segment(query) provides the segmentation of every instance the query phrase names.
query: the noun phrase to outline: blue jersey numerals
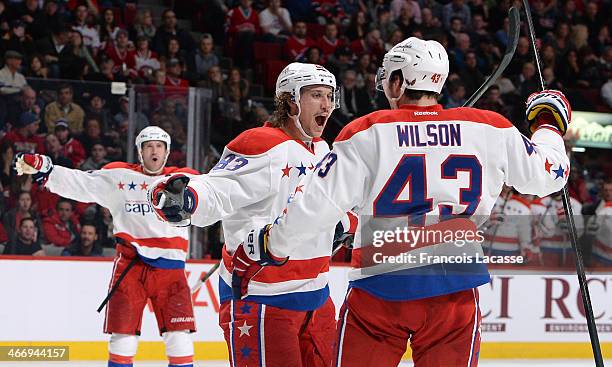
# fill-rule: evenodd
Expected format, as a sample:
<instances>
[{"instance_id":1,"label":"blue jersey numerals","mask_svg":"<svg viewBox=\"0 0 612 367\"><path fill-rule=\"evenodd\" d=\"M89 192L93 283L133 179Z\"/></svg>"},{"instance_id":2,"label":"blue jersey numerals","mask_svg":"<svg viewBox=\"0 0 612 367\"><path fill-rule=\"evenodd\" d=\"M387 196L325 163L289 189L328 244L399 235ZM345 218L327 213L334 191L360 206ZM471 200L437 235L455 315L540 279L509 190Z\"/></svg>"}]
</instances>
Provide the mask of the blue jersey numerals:
<instances>
[{"instance_id":1,"label":"blue jersey numerals","mask_svg":"<svg viewBox=\"0 0 612 367\"><path fill-rule=\"evenodd\" d=\"M433 199L428 197L427 190L426 160L423 154L405 154L401 159L374 202L374 216L381 217L392 217L407 216L411 225L423 226L425 222L425 215L433 209ZM472 155L451 155L441 164L441 179L457 179L457 173L462 170L470 173L470 186L466 188L461 188L459 194L459 203L468 207L460 215L473 215L480 202L482 187L482 167L478 159ZM440 205L440 212L443 219L448 219L453 216L451 206ZM398 198L405 189L408 184L408 200L402 200Z\"/></svg>"},{"instance_id":2,"label":"blue jersey numerals","mask_svg":"<svg viewBox=\"0 0 612 367\"><path fill-rule=\"evenodd\" d=\"M243 167L248 164L248 160L243 157L239 157L234 154L228 154L227 156L220 160L216 166L212 169L213 171L218 170L224 169L230 171L235 171Z\"/></svg>"},{"instance_id":3,"label":"blue jersey numerals","mask_svg":"<svg viewBox=\"0 0 612 367\"><path fill-rule=\"evenodd\" d=\"M316 168L318 168L318 176L324 178L328 173L331 167L333 166L337 159L337 154L332 152L330 152L317 164Z\"/></svg>"}]
</instances>

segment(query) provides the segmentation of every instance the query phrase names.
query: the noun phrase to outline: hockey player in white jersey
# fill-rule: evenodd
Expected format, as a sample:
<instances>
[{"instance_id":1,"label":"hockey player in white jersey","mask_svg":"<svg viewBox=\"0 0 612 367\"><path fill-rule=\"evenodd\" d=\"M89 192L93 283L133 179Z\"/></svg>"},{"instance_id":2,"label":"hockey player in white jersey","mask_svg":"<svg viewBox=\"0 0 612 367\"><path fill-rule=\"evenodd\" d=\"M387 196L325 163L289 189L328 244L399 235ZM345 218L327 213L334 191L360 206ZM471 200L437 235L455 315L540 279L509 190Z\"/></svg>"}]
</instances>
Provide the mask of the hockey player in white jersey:
<instances>
[{"instance_id":1,"label":"hockey player in white jersey","mask_svg":"<svg viewBox=\"0 0 612 367\"><path fill-rule=\"evenodd\" d=\"M274 222L289 202L303 193L300 181L312 173L316 165L329 151L329 146L320 137L327 122L337 103L335 76L322 67L314 64L292 63L281 72L276 83L276 108L272 119L263 126L245 131L227 145L218 164L207 174L188 179L174 176L163 179L152 188L150 199L162 219L176 224L206 226L222 220L225 243L219 274L219 291L221 300L220 323L227 345L232 366L327 366L331 363L335 333L335 308L330 298L327 277L334 233L333 225L328 231L320 232L292 254L289 260L269 257L268 261L283 267L270 266L261 271L249 286L248 297L233 299L232 288L232 271L245 265L232 260L250 229ZM190 196L196 198L197 203L192 209L184 207ZM188 185L175 190L171 187L179 180Z\"/></svg>"},{"instance_id":2,"label":"hockey player in white jersey","mask_svg":"<svg viewBox=\"0 0 612 367\"><path fill-rule=\"evenodd\" d=\"M117 162L109 163L100 170L86 172L54 165L48 156L36 154L24 154L17 156L15 164L18 174L31 174L53 193L81 202L95 202L109 210L112 214L117 245L117 251L109 290L118 284L109 301L105 314L104 332L110 334L108 367L131 367L136 353L144 308L150 298L156 317L160 334L164 340L170 367L192 367L194 350L190 333L195 330L192 300L184 269L188 248L188 228L181 228L158 222L147 200L147 188L161 176L177 172L184 174L199 174L194 170L187 168L165 167L172 138L159 127L151 126L143 129L138 135L135 142L140 162L136 164ZM118 279L123 272L126 276L118 283Z\"/></svg>"},{"instance_id":3,"label":"hockey player in white jersey","mask_svg":"<svg viewBox=\"0 0 612 367\"><path fill-rule=\"evenodd\" d=\"M248 269L235 269L235 277L243 283L251 283L249 277L259 268L267 269L266 257L291 258L300 250L290 245L307 243L308 239L332 228L345 211L353 209L360 215L359 228L355 236L350 286L337 326L335 366L397 366L410 340L415 367L477 366L480 338L480 315L477 287L490 281L486 265L475 261L483 253L476 235L472 240L423 244L408 241L407 251L393 252L402 243L394 231L382 232L389 245L376 243L378 228L389 230L405 222L414 230L426 231L431 227L443 227L467 217L474 226L480 226L488 217L504 183L524 193L542 196L560 190L566 182L565 172L569 166L562 139L570 119L570 105L559 91L547 91L533 95L527 101L528 120L533 132L531 140L525 137L507 120L497 113L470 108L443 109L436 101L448 74L448 57L443 47L437 42L410 38L397 45L384 56L381 80L386 95L393 109L377 111L351 122L338 136L331 151L304 182L303 195L287 205L287 213L273 224L246 237L244 257L234 260L250 264ZM552 163L559 174L545 170L545 162ZM440 255L454 255L446 263Z\"/></svg>"}]
</instances>

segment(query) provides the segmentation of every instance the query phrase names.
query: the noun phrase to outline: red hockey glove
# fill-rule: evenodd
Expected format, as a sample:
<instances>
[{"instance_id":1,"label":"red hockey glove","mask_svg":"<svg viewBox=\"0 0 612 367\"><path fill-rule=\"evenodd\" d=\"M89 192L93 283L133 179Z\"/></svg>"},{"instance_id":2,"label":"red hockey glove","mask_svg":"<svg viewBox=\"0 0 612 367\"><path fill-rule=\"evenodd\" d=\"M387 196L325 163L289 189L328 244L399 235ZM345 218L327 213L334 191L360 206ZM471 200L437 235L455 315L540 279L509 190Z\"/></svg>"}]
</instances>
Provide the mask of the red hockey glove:
<instances>
[{"instance_id":1,"label":"red hockey glove","mask_svg":"<svg viewBox=\"0 0 612 367\"><path fill-rule=\"evenodd\" d=\"M549 125L557 129L563 135L566 133L568 126L571 121L571 106L569 102L562 92L555 90L542 90L544 91L534 93L529 96L526 103L527 107L526 111L526 115L530 130L533 134L541 125Z\"/></svg>"},{"instance_id":2,"label":"red hockey glove","mask_svg":"<svg viewBox=\"0 0 612 367\"><path fill-rule=\"evenodd\" d=\"M183 174L176 174L164 177L156 181L149 189L147 197L150 204L158 218L175 226L187 226L191 224L191 215L195 212L198 202L197 192L187 185L191 179Z\"/></svg>"},{"instance_id":3,"label":"red hockey glove","mask_svg":"<svg viewBox=\"0 0 612 367\"><path fill-rule=\"evenodd\" d=\"M234 253L232 259L233 270L232 275L232 283L233 299L240 300L248 295L248 285L251 279L265 266L282 266L288 261L289 257L283 258L274 257L269 251L268 246L268 239L269 231L273 226L267 225L257 233L255 230L251 230L248 235L246 241L240 244Z\"/></svg>"},{"instance_id":4,"label":"red hockey glove","mask_svg":"<svg viewBox=\"0 0 612 367\"><path fill-rule=\"evenodd\" d=\"M40 184L44 184L53 169L53 164L51 158L45 155L37 154L19 153L14 157L13 166L18 175L31 174L34 180Z\"/></svg>"}]
</instances>

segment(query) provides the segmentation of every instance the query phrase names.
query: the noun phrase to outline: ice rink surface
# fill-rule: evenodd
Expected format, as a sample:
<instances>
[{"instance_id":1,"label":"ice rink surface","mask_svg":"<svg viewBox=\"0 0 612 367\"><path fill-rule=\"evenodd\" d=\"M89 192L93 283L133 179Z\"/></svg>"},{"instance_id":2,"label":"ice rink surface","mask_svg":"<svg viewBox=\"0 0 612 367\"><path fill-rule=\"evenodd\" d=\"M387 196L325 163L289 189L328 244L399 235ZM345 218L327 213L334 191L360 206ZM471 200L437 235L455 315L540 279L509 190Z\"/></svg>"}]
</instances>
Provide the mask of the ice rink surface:
<instances>
[{"instance_id":1,"label":"ice rink surface","mask_svg":"<svg viewBox=\"0 0 612 367\"><path fill-rule=\"evenodd\" d=\"M535 367L593 367L595 362L587 360L483 360L479 362L479 367ZM74 361L72 362L0 362L0 367L7 367L11 366L18 367L77 367L106 367L106 363L98 361L96 362ZM228 367L229 363L221 361L207 361L205 362L196 362L194 365L198 367ZM134 363L134 367L167 367L167 362L138 362ZM414 365L408 362L404 362L398 367L409 367ZM606 360L605 364L612 367L612 360Z\"/></svg>"}]
</instances>

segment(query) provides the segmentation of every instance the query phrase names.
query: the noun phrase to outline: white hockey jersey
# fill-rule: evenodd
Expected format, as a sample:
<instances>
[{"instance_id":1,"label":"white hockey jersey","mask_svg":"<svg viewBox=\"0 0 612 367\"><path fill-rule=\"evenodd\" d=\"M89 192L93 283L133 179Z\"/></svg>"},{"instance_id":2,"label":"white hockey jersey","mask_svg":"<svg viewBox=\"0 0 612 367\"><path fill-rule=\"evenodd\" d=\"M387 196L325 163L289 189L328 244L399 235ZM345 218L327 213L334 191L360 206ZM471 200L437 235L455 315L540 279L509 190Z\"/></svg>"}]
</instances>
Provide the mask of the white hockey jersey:
<instances>
[{"instance_id":1,"label":"white hockey jersey","mask_svg":"<svg viewBox=\"0 0 612 367\"><path fill-rule=\"evenodd\" d=\"M561 226L561 218L564 214L563 203L561 199L554 199L551 197L544 197L541 201L539 212L544 211L537 224L535 229L541 250L545 252L559 252L571 250L571 244L567 227ZM578 237L582 235L584 228L584 220L581 214L582 206L580 202L574 198L570 196L570 202L574 216L574 221Z\"/></svg>"},{"instance_id":2,"label":"white hockey jersey","mask_svg":"<svg viewBox=\"0 0 612 367\"><path fill-rule=\"evenodd\" d=\"M535 132L531 140L525 137L507 120L497 113L469 108L444 109L439 105L423 107L405 105L396 110L377 111L351 122L339 135L332 150L319 164L315 172L304 181L304 194L288 205L288 211L271 230L269 241L270 250L276 257L292 256L296 250L285 245L305 243L320 231L329 231L346 210L352 209L359 214L359 227L354 242L352 270L349 275L350 287L356 287L387 300L407 300L437 296L475 287L488 282L490 278L485 264L480 262L440 263L405 262L397 264L376 264L365 268L359 256L375 243L364 233L377 228L394 228L398 222L418 227L458 215L468 216L479 226L486 221L504 183L524 193L543 196L559 190L565 185L569 170L569 161L565 153L563 139L556 130L544 127ZM455 243L438 243L412 251L431 254L456 254L468 249L482 254L480 242L468 240L461 250Z\"/></svg>"},{"instance_id":3,"label":"white hockey jersey","mask_svg":"<svg viewBox=\"0 0 612 367\"><path fill-rule=\"evenodd\" d=\"M503 207L502 217L504 221L497 226L493 226L484 236L485 240L484 246L488 247L488 251L493 255L515 255L520 254L523 249L532 249L532 235L531 211L529 201L517 195L512 195ZM502 207L497 210L502 210Z\"/></svg>"},{"instance_id":4,"label":"white hockey jersey","mask_svg":"<svg viewBox=\"0 0 612 367\"><path fill-rule=\"evenodd\" d=\"M603 263L605 264L612 265L612 201L606 202L602 200L596 209L594 218L597 222L598 226L593 246L593 256Z\"/></svg>"},{"instance_id":5,"label":"white hockey jersey","mask_svg":"<svg viewBox=\"0 0 612 367\"><path fill-rule=\"evenodd\" d=\"M189 184L198 194L198 204L191 218L193 225L206 226L222 220L225 244L220 272L219 290L221 302L231 300L231 255L245 238L250 230L276 221L290 201L301 194L303 188L300 181L312 173L316 164L330 151L327 143L321 139L315 139L309 144L291 138L282 129L265 126L245 131L227 145L218 164L207 174L192 178ZM294 310L313 310L321 306L328 298L329 292L327 276L334 232L333 226L327 231L313 230L318 234L293 251L288 262L282 267L266 267L255 276L250 284L246 300ZM304 221L303 226L313 231L308 223Z\"/></svg>"},{"instance_id":6,"label":"white hockey jersey","mask_svg":"<svg viewBox=\"0 0 612 367\"><path fill-rule=\"evenodd\" d=\"M86 203L94 202L108 209L113 217L114 235L135 247L141 259L148 264L155 267L172 269L184 268L188 251L189 229L185 227L175 227L158 220L147 200L147 191L150 185L162 175L181 172L191 176L199 173L197 171L187 168L166 167L159 176L152 176L144 174L140 165L121 162L114 162L106 165L100 170L86 172L55 165L44 186L54 193L67 198Z\"/></svg>"}]
</instances>

